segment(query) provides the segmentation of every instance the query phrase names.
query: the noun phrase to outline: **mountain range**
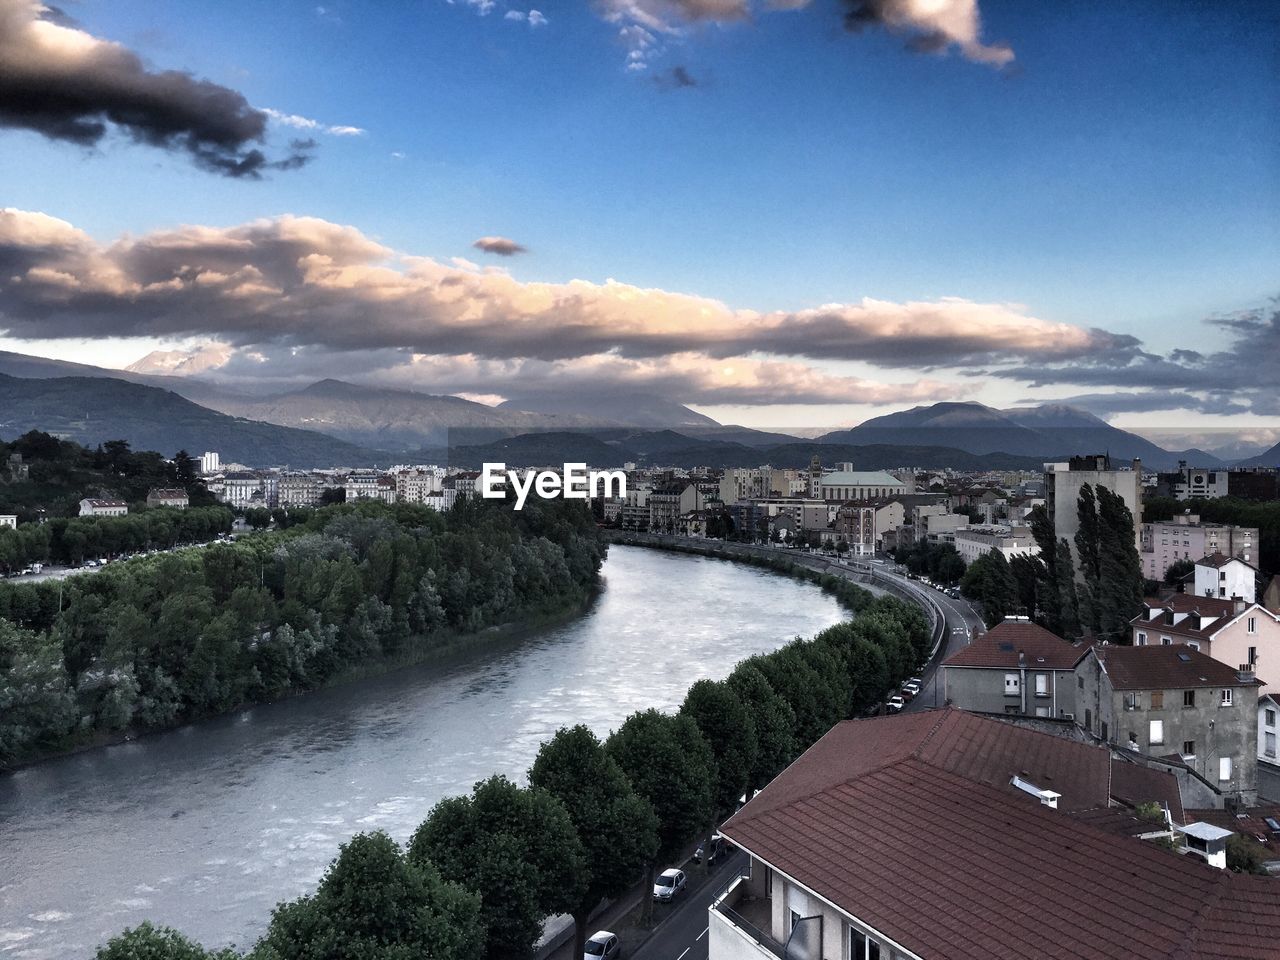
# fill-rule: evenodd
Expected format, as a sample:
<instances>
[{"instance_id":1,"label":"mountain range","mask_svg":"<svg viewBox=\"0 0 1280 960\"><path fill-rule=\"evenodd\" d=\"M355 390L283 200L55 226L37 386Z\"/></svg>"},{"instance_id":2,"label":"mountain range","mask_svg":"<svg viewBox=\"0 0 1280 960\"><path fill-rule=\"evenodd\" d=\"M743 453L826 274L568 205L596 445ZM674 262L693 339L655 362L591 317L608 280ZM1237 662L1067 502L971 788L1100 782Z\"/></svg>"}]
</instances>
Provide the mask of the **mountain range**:
<instances>
[{"instance_id":1,"label":"mountain range","mask_svg":"<svg viewBox=\"0 0 1280 960\"><path fill-rule=\"evenodd\" d=\"M828 463L851 459L860 470L909 464L962 469L1030 467L1076 454L1105 453L1122 462L1138 456L1149 469L1172 469L1180 459L1202 467L1223 467L1227 462L1200 449L1170 451L1077 408L1057 404L1000 410L971 402L945 402L894 413L807 440L787 434L721 424L670 398L627 391L604 398L564 390L512 398L495 407L453 396L324 380L296 389L264 394L226 385L205 375L218 364L218 357L160 351L123 371L0 351L1 433L41 428L90 444L123 436L137 446L165 451L218 449L224 459L259 465L362 464L426 458L449 450L467 462L483 459L548 463L582 460L602 466L630 461L676 465L751 466L766 462L801 467L815 453ZM1280 464L1280 445L1243 463L1266 465Z\"/></svg>"}]
</instances>

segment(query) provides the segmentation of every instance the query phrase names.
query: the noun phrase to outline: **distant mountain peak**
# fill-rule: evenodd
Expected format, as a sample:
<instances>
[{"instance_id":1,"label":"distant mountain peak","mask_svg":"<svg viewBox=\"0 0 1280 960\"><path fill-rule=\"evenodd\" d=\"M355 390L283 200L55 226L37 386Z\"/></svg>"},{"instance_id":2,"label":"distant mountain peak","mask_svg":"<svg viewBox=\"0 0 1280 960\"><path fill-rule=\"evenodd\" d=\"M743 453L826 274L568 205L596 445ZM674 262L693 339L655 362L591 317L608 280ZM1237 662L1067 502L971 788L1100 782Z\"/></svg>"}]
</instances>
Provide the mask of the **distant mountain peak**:
<instances>
[{"instance_id":1,"label":"distant mountain peak","mask_svg":"<svg viewBox=\"0 0 1280 960\"><path fill-rule=\"evenodd\" d=\"M147 375L194 376L221 367L231 358L232 349L224 344L209 343L191 350L155 350L124 368L128 372Z\"/></svg>"}]
</instances>

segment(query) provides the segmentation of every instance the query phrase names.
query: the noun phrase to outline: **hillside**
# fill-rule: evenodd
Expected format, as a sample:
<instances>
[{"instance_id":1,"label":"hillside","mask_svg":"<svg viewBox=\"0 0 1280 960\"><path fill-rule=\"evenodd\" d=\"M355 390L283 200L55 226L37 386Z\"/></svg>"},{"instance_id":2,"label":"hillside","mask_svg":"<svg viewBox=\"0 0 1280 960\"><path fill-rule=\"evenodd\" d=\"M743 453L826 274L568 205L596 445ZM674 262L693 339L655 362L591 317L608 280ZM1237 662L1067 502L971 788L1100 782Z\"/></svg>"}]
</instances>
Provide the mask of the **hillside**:
<instances>
[{"instance_id":1,"label":"hillside","mask_svg":"<svg viewBox=\"0 0 1280 960\"><path fill-rule=\"evenodd\" d=\"M253 466L287 464L300 467L366 464L391 458L319 433L232 417L204 408L167 390L108 378L70 377L27 379L0 374L0 437L12 438L35 428L91 447L113 439L125 439L136 449L158 450L168 456L182 448L197 455L204 450L218 450L225 462L241 462Z\"/></svg>"},{"instance_id":2,"label":"hillside","mask_svg":"<svg viewBox=\"0 0 1280 960\"><path fill-rule=\"evenodd\" d=\"M923 406L869 420L854 428L820 436L820 442L904 446L939 446L955 448L975 454L1001 453L1044 459L1061 459L1078 454L1105 453L1120 461L1140 457L1145 466L1157 469L1172 469L1180 459L1194 459L1206 466L1221 465L1219 461L1200 452L1169 452L1144 438L1114 427L1092 414L1068 406L1052 404L1000 411L975 402L949 402Z\"/></svg>"},{"instance_id":3,"label":"hillside","mask_svg":"<svg viewBox=\"0 0 1280 960\"><path fill-rule=\"evenodd\" d=\"M719 423L711 418L694 411L675 400L649 393L625 392L610 393L606 395L586 394L580 391L566 391L561 393L514 397L500 405L499 409L522 410L535 413L575 417L596 424L619 424L660 429L679 429L685 427L720 427Z\"/></svg>"},{"instance_id":4,"label":"hillside","mask_svg":"<svg viewBox=\"0 0 1280 960\"><path fill-rule=\"evenodd\" d=\"M1237 466L1250 467L1256 466L1273 467L1280 467L1280 442L1267 451L1245 460L1241 461Z\"/></svg>"}]
</instances>

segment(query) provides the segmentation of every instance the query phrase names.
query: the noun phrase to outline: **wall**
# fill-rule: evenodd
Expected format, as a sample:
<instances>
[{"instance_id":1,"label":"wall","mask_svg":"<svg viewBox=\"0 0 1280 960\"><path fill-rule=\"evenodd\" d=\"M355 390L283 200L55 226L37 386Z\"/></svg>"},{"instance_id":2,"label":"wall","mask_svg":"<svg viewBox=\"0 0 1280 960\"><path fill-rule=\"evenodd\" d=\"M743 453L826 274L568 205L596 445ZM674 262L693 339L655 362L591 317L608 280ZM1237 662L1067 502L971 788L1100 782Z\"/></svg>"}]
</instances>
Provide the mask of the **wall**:
<instances>
[{"instance_id":1,"label":"wall","mask_svg":"<svg viewBox=\"0 0 1280 960\"><path fill-rule=\"evenodd\" d=\"M1027 665L1024 682L1021 673L1019 683L1025 687L1025 696L1005 696L1005 673L1020 673L1017 668L944 667L945 698L956 706L966 710L993 713L1015 712L1037 717L1037 708L1045 708L1049 711L1046 716L1054 719L1076 712L1076 692L1075 673L1071 671L1037 669L1035 665ZM1048 678L1049 697L1035 696L1035 678L1036 674L1046 674Z\"/></svg>"}]
</instances>

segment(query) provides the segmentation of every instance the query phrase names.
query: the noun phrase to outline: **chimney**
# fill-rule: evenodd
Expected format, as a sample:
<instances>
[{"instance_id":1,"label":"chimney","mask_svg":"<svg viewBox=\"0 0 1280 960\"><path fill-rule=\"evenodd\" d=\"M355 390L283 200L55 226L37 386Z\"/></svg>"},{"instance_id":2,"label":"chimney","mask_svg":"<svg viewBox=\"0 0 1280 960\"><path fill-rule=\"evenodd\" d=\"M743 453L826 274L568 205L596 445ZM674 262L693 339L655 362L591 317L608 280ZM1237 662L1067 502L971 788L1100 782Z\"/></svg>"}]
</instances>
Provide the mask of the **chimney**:
<instances>
[{"instance_id":1,"label":"chimney","mask_svg":"<svg viewBox=\"0 0 1280 960\"><path fill-rule=\"evenodd\" d=\"M1252 684L1255 679L1255 672L1253 664L1246 663L1240 665L1237 671L1237 676L1240 683L1245 684Z\"/></svg>"},{"instance_id":2,"label":"chimney","mask_svg":"<svg viewBox=\"0 0 1280 960\"><path fill-rule=\"evenodd\" d=\"M1243 598L1236 596L1232 598L1234 606L1234 613L1237 615L1242 614L1245 610L1247 605Z\"/></svg>"},{"instance_id":3,"label":"chimney","mask_svg":"<svg viewBox=\"0 0 1280 960\"><path fill-rule=\"evenodd\" d=\"M1026 663L1026 658L1024 650L1020 649L1018 653L1019 653L1019 667L1025 667Z\"/></svg>"}]
</instances>

